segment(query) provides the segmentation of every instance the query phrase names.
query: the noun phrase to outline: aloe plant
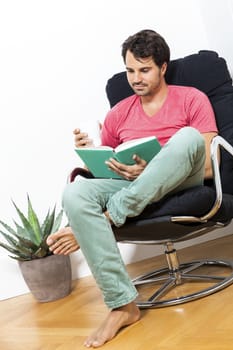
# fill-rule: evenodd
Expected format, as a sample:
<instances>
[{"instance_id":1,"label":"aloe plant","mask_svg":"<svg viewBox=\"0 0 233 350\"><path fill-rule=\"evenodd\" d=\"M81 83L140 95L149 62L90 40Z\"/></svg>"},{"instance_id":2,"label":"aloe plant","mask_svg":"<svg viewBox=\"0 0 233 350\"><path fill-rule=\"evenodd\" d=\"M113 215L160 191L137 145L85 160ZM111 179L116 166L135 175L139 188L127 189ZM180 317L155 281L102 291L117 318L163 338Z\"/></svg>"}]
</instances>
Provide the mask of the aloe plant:
<instances>
[{"instance_id":1,"label":"aloe plant","mask_svg":"<svg viewBox=\"0 0 233 350\"><path fill-rule=\"evenodd\" d=\"M12 202L16 210L21 221L20 225L14 220L15 227L14 229L10 226L0 220L0 224L4 230L0 230L0 234L4 237L7 243L0 242L0 246L8 251L14 255L10 255L11 258L22 261L35 259L42 258L53 254L49 249L48 245L46 244L46 240L49 235L55 232L59 229L61 223L63 211L61 210L56 217L55 215L56 207L55 205L52 211L48 210L47 214L42 224L41 225L36 214L32 206L29 196L27 195L28 212L26 217L13 201Z\"/></svg>"}]
</instances>

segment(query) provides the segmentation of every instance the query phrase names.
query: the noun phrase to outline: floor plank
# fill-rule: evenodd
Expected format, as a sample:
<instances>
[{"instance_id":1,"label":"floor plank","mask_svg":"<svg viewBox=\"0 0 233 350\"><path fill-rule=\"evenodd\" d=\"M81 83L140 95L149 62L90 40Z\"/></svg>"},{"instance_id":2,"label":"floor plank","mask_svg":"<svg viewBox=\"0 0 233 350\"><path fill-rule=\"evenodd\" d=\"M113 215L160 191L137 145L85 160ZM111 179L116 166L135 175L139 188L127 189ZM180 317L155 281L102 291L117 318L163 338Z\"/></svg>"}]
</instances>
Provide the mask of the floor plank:
<instances>
[{"instance_id":1,"label":"floor plank","mask_svg":"<svg viewBox=\"0 0 233 350\"><path fill-rule=\"evenodd\" d=\"M108 312L102 301L101 295L92 277L86 277L74 282L72 293L67 297L54 302L44 303L38 303L31 294L28 294L0 302L0 350L68 350L85 349L82 345L85 339L99 324ZM229 350L233 348L233 334L232 330L233 318L233 284L231 286L219 292L198 300L183 304L159 309L143 310L141 320L135 324L122 330L114 339L102 347L107 350L166 350L170 349L177 350ZM233 236L227 236L222 238L184 249L179 252L180 261L202 258L233 259ZM160 267L166 263L163 256L136 263L128 266L129 273L133 277L154 267Z\"/></svg>"}]
</instances>

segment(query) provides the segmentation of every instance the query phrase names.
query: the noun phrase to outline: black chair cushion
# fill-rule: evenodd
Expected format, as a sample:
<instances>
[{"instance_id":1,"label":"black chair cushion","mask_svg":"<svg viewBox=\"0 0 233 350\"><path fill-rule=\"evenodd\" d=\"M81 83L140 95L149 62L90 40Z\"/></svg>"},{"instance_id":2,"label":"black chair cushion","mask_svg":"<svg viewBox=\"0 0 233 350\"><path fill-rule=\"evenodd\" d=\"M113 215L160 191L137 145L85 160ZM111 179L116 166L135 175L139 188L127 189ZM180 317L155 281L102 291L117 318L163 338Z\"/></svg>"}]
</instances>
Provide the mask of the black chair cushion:
<instances>
[{"instance_id":1,"label":"black chair cushion","mask_svg":"<svg viewBox=\"0 0 233 350\"><path fill-rule=\"evenodd\" d=\"M215 190L209 187L205 186L199 186L187 190L181 191L171 196L168 196L157 202L151 204L146 207L142 214L137 217L132 218L128 218L128 221L135 221L143 219L148 219L160 217L165 216L186 216L186 215L199 217L203 216L209 212L213 206L216 198ZM233 217L233 195L224 194L222 203L220 208L211 220L223 223L229 222L229 219Z\"/></svg>"},{"instance_id":2,"label":"black chair cushion","mask_svg":"<svg viewBox=\"0 0 233 350\"><path fill-rule=\"evenodd\" d=\"M184 191L170 197L165 198L160 202L151 204L145 209L141 215L133 218L128 218L125 224L119 228L113 227L114 234L117 241L140 242L148 243L149 242L158 243L170 241L173 242L181 240L182 241L200 236L204 233L212 232L218 222L225 225L229 224L233 215L233 195L224 194L222 204L216 215L206 222L201 223L199 222L188 223L182 222L172 222L172 216L184 216L188 215L201 216L209 212L215 200L215 191L207 186L201 186Z\"/></svg>"},{"instance_id":3,"label":"black chair cushion","mask_svg":"<svg viewBox=\"0 0 233 350\"><path fill-rule=\"evenodd\" d=\"M214 204L216 196L215 191L213 188L206 186L198 186L185 190L184 190L170 196L165 197L158 202L153 203L147 206L139 216L132 218L128 218L126 222L132 222L139 221L143 219L148 219L168 216L169 218L173 216L187 216L185 215L201 217L210 211ZM222 204L216 215L214 216L212 220L224 223L233 217L233 195L224 194ZM70 182L73 182L78 175L87 178L95 178L90 171L80 167L73 170L70 175Z\"/></svg>"}]
</instances>

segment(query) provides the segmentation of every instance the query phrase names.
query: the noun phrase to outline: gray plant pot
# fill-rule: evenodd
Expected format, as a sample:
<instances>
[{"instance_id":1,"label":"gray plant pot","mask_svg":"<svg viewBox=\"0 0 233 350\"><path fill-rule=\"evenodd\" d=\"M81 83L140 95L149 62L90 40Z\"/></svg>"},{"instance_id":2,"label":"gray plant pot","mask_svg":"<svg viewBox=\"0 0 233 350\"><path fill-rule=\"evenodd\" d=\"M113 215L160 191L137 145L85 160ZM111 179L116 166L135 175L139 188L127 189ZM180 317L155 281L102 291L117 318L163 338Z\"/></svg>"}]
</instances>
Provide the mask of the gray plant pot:
<instances>
[{"instance_id":1,"label":"gray plant pot","mask_svg":"<svg viewBox=\"0 0 233 350\"><path fill-rule=\"evenodd\" d=\"M19 261L19 265L24 279L27 285L31 292L34 296L39 302L47 302L56 300L64 297L70 294L72 281L71 266L70 257L62 255L53 255L43 258L36 259L29 261Z\"/></svg>"}]
</instances>

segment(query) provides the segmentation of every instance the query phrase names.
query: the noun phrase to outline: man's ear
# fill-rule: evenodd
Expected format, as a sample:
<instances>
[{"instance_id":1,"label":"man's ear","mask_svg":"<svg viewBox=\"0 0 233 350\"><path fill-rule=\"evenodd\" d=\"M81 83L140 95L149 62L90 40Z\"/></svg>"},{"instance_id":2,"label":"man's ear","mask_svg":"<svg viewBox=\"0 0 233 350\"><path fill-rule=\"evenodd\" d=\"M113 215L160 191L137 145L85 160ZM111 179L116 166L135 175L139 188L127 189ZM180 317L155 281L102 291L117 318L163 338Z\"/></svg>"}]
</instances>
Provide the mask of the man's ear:
<instances>
[{"instance_id":1,"label":"man's ear","mask_svg":"<svg viewBox=\"0 0 233 350\"><path fill-rule=\"evenodd\" d=\"M167 64L165 61L161 67L161 72L163 76L164 76L167 70Z\"/></svg>"}]
</instances>

